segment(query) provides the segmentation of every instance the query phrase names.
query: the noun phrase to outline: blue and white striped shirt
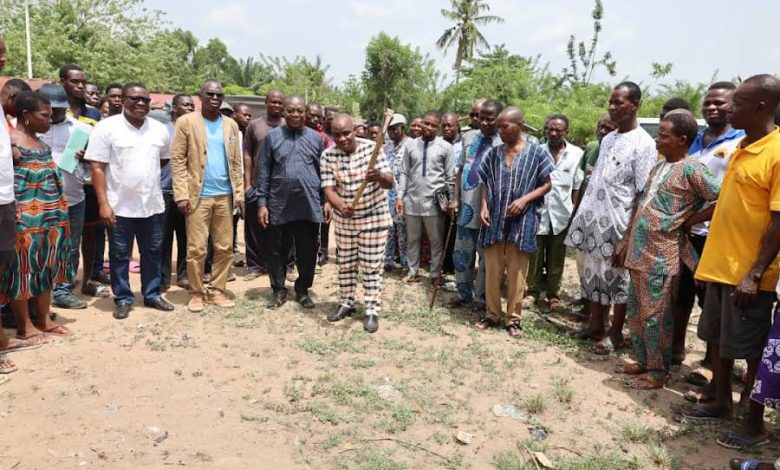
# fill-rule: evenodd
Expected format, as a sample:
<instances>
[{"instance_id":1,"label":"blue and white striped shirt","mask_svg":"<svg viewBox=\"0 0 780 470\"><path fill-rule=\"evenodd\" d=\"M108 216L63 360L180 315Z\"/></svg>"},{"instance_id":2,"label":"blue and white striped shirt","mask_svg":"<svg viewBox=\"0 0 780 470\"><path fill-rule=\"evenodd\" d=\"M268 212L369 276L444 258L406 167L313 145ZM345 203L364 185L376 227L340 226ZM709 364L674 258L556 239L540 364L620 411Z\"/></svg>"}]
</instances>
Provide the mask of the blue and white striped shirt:
<instances>
[{"instance_id":1,"label":"blue and white striped shirt","mask_svg":"<svg viewBox=\"0 0 780 470\"><path fill-rule=\"evenodd\" d=\"M538 210L543 201L543 197L531 202L520 216L509 218L506 214L508 206L515 200L531 192L542 185L555 168L549 153L536 143L527 142L523 152L514 158L511 168L507 166L504 154L505 144L492 148L484 158L479 169L479 174L487 194L487 202L490 213L490 226L480 228L479 245L483 248L504 241L513 242L521 251L531 253L536 250L536 238L539 222Z\"/></svg>"}]
</instances>

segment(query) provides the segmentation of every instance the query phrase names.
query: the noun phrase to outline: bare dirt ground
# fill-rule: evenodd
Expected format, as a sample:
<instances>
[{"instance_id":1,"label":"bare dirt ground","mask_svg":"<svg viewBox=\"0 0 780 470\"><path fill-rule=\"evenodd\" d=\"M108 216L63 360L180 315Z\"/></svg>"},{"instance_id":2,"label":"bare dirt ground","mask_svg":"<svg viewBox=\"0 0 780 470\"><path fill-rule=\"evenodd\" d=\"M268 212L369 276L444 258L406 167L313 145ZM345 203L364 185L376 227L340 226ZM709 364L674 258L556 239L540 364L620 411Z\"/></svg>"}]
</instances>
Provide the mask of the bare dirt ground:
<instances>
[{"instance_id":1,"label":"bare dirt ground","mask_svg":"<svg viewBox=\"0 0 780 470\"><path fill-rule=\"evenodd\" d=\"M337 303L336 265L330 264L317 276L313 294L318 309L305 311L292 301L276 312L262 307L269 292L267 277L244 283L242 269L235 270L240 280L229 284L239 305L228 311L210 308L198 315L186 311L187 294L174 286L165 296L178 307L174 313L162 313L137 306L126 321L111 318L112 300L93 300L86 311L57 311L75 334L37 350L12 354L20 369L0 389L0 421L5 432L0 447L0 469L88 468L349 469L458 468L539 469L548 463L559 469L721 469L737 454L715 445L715 437L727 427L696 427L678 422L688 365L678 369L667 389L648 392L631 391L613 370L626 359L625 353L603 361L589 354L589 344L570 339L569 328L560 314L551 316L561 329L528 310L522 339L510 339L504 330L476 332L466 311L427 310L428 285L404 286L396 275L388 278L380 331L372 336L364 333L359 319L329 325L323 318ZM568 260L566 289L569 294L576 292L576 267ZM494 415L494 405L513 405L520 419ZM692 340L687 364L701 359L701 343ZM770 459L779 454L775 443L759 455ZM549 461L534 460L532 452L542 453ZM137 291L140 278L130 275Z\"/></svg>"}]
</instances>

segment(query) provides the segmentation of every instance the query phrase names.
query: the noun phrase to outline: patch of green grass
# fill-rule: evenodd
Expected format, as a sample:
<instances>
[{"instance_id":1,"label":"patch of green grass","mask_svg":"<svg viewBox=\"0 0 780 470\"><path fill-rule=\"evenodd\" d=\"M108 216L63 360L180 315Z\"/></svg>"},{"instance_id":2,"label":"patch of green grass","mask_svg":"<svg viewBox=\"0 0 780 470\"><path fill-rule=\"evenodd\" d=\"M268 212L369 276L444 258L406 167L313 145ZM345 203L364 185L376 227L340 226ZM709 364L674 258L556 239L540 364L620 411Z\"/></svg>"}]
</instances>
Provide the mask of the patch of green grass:
<instances>
[{"instance_id":1,"label":"patch of green grass","mask_svg":"<svg viewBox=\"0 0 780 470\"><path fill-rule=\"evenodd\" d=\"M537 470L537 468L533 462L528 462L512 451L506 450L493 457L493 464L497 470Z\"/></svg>"},{"instance_id":2,"label":"patch of green grass","mask_svg":"<svg viewBox=\"0 0 780 470\"><path fill-rule=\"evenodd\" d=\"M391 417L381 420L378 425L380 429L390 433L395 433L405 431L410 427L414 420L414 413L406 403L401 402L393 404L392 413Z\"/></svg>"},{"instance_id":3,"label":"patch of green grass","mask_svg":"<svg viewBox=\"0 0 780 470\"><path fill-rule=\"evenodd\" d=\"M368 334L361 331L358 333L353 333L344 337L336 338L329 343L319 338L310 336L306 337L298 342L298 346L305 351L316 355L324 356L341 353L357 353L363 350L359 347L359 343L365 341Z\"/></svg>"},{"instance_id":4,"label":"patch of green grass","mask_svg":"<svg viewBox=\"0 0 780 470\"><path fill-rule=\"evenodd\" d=\"M565 404L571 404L573 400L575 392L573 388L570 384L570 379L562 377L554 379L553 388L553 392L558 401Z\"/></svg>"},{"instance_id":5,"label":"patch of green grass","mask_svg":"<svg viewBox=\"0 0 780 470\"><path fill-rule=\"evenodd\" d=\"M318 338L312 337L306 337L298 343L299 347L306 352L323 356L330 354L330 349L327 343L322 340Z\"/></svg>"},{"instance_id":6,"label":"patch of green grass","mask_svg":"<svg viewBox=\"0 0 780 470\"><path fill-rule=\"evenodd\" d=\"M394 461L389 453L373 449L365 449L357 452L354 461L360 470L404 470L408 467L403 463Z\"/></svg>"},{"instance_id":7,"label":"patch of green grass","mask_svg":"<svg viewBox=\"0 0 780 470\"><path fill-rule=\"evenodd\" d=\"M391 351L403 351L414 352L418 349L416 345L408 341L384 337L380 340L379 344L380 348Z\"/></svg>"},{"instance_id":8,"label":"patch of green grass","mask_svg":"<svg viewBox=\"0 0 780 470\"><path fill-rule=\"evenodd\" d=\"M376 365L376 361L369 359L355 358L350 363L351 367L358 369L365 369L373 367Z\"/></svg>"},{"instance_id":9,"label":"patch of green grass","mask_svg":"<svg viewBox=\"0 0 780 470\"><path fill-rule=\"evenodd\" d=\"M153 340L148 338L146 343L149 348L153 351L160 352L165 351L167 348L166 344L162 341Z\"/></svg>"},{"instance_id":10,"label":"patch of green grass","mask_svg":"<svg viewBox=\"0 0 780 470\"><path fill-rule=\"evenodd\" d=\"M620 426L620 436L622 439L631 443L642 444L648 444L655 441L657 437L656 431L642 424L633 422L628 422Z\"/></svg>"},{"instance_id":11,"label":"patch of green grass","mask_svg":"<svg viewBox=\"0 0 780 470\"><path fill-rule=\"evenodd\" d=\"M348 418L338 410L321 401L314 401L309 403L306 409L313 417L322 423L336 425L349 422Z\"/></svg>"},{"instance_id":12,"label":"patch of green grass","mask_svg":"<svg viewBox=\"0 0 780 470\"><path fill-rule=\"evenodd\" d=\"M531 414L541 414L547 409L547 405L546 398L540 393L535 395L524 400L524 405L527 411Z\"/></svg>"},{"instance_id":13,"label":"patch of green grass","mask_svg":"<svg viewBox=\"0 0 780 470\"><path fill-rule=\"evenodd\" d=\"M451 443L453 439L450 435L436 431L431 437L438 445L443 445Z\"/></svg>"},{"instance_id":14,"label":"patch of green grass","mask_svg":"<svg viewBox=\"0 0 780 470\"><path fill-rule=\"evenodd\" d=\"M672 470L676 470L680 468L680 464L676 457L672 454L666 446L657 442L651 442L647 447L648 453L652 461L662 469Z\"/></svg>"},{"instance_id":15,"label":"patch of green grass","mask_svg":"<svg viewBox=\"0 0 780 470\"><path fill-rule=\"evenodd\" d=\"M360 437L360 433L357 427L350 427L346 429L341 429L328 435L322 445L323 450L329 450L341 444L347 440L347 442L354 442Z\"/></svg>"},{"instance_id":16,"label":"patch of green grass","mask_svg":"<svg viewBox=\"0 0 780 470\"><path fill-rule=\"evenodd\" d=\"M629 459L625 458L622 454L614 450L609 451L589 453L573 459L561 461L556 465L556 469L561 470L640 470L645 468L635 455Z\"/></svg>"},{"instance_id":17,"label":"patch of green grass","mask_svg":"<svg viewBox=\"0 0 780 470\"><path fill-rule=\"evenodd\" d=\"M256 328L258 325L257 317L258 313L257 305L242 300L238 300L235 307L229 310L227 314L223 317L239 328Z\"/></svg>"},{"instance_id":18,"label":"patch of green grass","mask_svg":"<svg viewBox=\"0 0 780 470\"><path fill-rule=\"evenodd\" d=\"M448 310L437 307L429 311L427 301L418 303L414 308L403 308L402 305L400 310L393 308L386 312L385 317L402 322L417 329L426 333L440 335L451 335L442 326L451 320Z\"/></svg>"},{"instance_id":19,"label":"patch of green grass","mask_svg":"<svg viewBox=\"0 0 780 470\"><path fill-rule=\"evenodd\" d=\"M333 448L337 446L342 442L343 436L339 433L333 433L328 436L322 445L323 450L328 450Z\"/></svg>"},{"instance_id":20,"label":"patch of green grass","mask_svg":"<svg viewBox=\"0 0 780 470\"><path fill-rule=\"evenodd\" d=\"M528 315L523 322L523 338L530 339L544 343L554 345L566 351L571 351L575 350L579 347L580 343L569 335L568 331L551 324L535 315Z\"/></svg>"}]
</instances>

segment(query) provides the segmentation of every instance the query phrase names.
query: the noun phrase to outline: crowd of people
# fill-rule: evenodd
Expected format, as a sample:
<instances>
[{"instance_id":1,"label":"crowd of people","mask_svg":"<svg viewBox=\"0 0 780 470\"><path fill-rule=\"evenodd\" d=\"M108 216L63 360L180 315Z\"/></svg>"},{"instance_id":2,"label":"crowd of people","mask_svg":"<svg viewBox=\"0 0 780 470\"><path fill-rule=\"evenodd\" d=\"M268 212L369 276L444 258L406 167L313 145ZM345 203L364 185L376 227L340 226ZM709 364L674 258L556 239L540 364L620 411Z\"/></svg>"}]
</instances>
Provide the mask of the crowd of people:
<instances>
[{"instance_id":1,"label":"crowd of people","mask_svg":"<svg viewBox=\"0 0 780 470\"><path fill-rule=\"evenodd\" d=\"M362 280L365 331L378 331L385 272L401 268L406 283L422 282L423 257L430 258L429 279L437 288L446 270L455 276L450 309L470 309L478 330L503 326L511 337L522 335L522 310L537 302L554 312L562 308L561 287L567 249L575 249L583 309L570 315L584 325L578 336L594 340L593 353L606 354L631 346L634 361L619 368L636 390L658 389L666 385L672 366L684 362L689 319L696 299L702 308L697 335L708 345L702 366L687 379L703 387L685 395L697 405L683 412L683 419L698 423L734 417L730 380L735 359L747 361L741 404L748 409L743 425L717 440L723 446L742 449L764 445L770 437L763 420L764 406L780 407L780 323L773 321L780 259L780 133L776 127L780 82L771 75L756 75L738 84L717 81L706 90L701 111L707 125L700 129L685 100L673 99L666 103L655 139L636 123L642 90L630 80L614 86L606 113L597 123L596 139L581 149L568 140L569 117L556 113L545 119L542 142L530 134L521 109L488 98L476 100L467 119L452 113L429 112L411 119L388 110L384 123L366 123L344 113L271 89L265 97L265 115L255 119L248 104L227 104L220 82L206 79L199 92L200 109L196 110L192 95L176 94L165 111L151 110L150 93L142 83L108 84L103 95L78 65L65 64L58 81L32 91L24 80L9 79L0 92L0 299L13 314L2 319L15 325L17 336L8 339L0 328L0 374L17 369L6 353L41 347L53 337L73 334L56 321L50 306L79 310L88 304L74 292L78 267L82 264L81 295L114 298L114 318L127 319L135 301L128 273L139 270L143 305L165 312L175 309L163 296L176 274L176 286L189 291L188 311L199 312L208 304L227 309L236 305L227 288L233 266L245 266L246 281L268 274L272 291L265 307L275 310L288 300L287 282L293 280L295 299L305 310L316 307L310 293L319 266L329 262L329 234L333 223L340 300L326 320L336 322L357 313L357 280ZM243 217L245 256L237 250L237 230ZM5 63L5 45L0 37L0 69ZM108 239L108 274L103 259ZM136 242L140 265L132 259ZM174 238L178 260L172 261Z\"/></svg>"}]
</instances>

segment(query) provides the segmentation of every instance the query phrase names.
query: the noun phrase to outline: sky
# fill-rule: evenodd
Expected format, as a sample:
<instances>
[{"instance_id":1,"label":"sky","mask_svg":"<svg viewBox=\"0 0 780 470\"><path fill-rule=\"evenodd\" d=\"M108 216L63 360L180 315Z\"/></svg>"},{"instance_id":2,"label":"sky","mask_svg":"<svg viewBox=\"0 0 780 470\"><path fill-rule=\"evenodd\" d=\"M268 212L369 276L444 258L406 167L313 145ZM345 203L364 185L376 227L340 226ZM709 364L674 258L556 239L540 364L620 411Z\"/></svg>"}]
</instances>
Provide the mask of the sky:
<instances>
[{"instance_id":1,"label":"sky","mask_svg":"<svg viewBox=\"0 0 780 470\"><path fill-rule=\"evenodd\" d=\"M436 39L451 25L440 14L441 9L450 7L450 0L219 0L146 0L146 7L165 11L172 27L190 29L203 44L215 37L226 43L231 54L238 58L258 55L315 58L318 54L329 67L329 75L337 86L351 75L359 75L363 69L366 45L372 36L383 30L430 55L450 82L453 76L454 49L444 53L435 47ZM745 78L758 73L780 73L780 42L777 37L780 0L709 1L663 0L602 0L605 10L599 52L611 51L617 63L617 76L613 79L600 69L595 75L596 80L615 81L626 78L651 86L658 84L650 76L652 62L673 63L672 74L664 82L675 79L708 83L713 79ZM492 45L503 44L513 53L541 58L556 73L568 64L565 49L570 34L589 43L592 33L592 0L488 0L492 13L505 18L504 24L482 26L481 31Z\"/></svg>"}]
</instances>

